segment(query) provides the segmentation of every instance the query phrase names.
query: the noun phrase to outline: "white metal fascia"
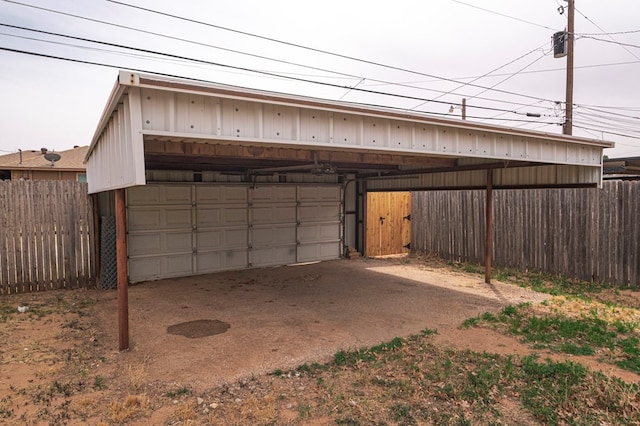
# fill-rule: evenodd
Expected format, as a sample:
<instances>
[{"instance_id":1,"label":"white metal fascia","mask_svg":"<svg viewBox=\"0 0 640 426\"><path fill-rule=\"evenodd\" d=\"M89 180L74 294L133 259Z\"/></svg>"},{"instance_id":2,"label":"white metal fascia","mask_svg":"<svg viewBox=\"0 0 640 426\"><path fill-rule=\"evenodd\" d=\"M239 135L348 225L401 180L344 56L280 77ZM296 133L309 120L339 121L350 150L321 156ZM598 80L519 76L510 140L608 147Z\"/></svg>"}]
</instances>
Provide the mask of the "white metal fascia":
<instances>
[{"instance_id":1,"label":"white metal fascia","mask_svg":"<svg viewBox=\"0 0 640 426\"><path fill-rule=\"evenodd\" d=\"M547 141L556 141L566 143L597 146L603 148L610 148L614 146L613 142L602 141L586 138L549 133L532 131L475 123L436 118L412 112L358 104L270 92L202 82L193 83L187 80L181 80L143 75L121 71L120 76L120 83L161 90L198 95L208 96L299 108L303 108L373 117L379 117L430 125L465 131L488 132L500 135L507 135L511 137L530 138L541 138Z\"/></svg>"},{"instance_id":2,"label":"white metal fascia","mask_svg":"<svg viewBox=\"0 0 640 426\"><path fill-rule=\"evenodd\" d=\"M141 129L140 94L138 88L130 88L127 95L123 93L97 137L92 154L86 159L87 171L87 179L89 184L88 193L94 193L146 184L145 171L143 137Z\"/></svg>"},{"instance_id":3,"label":"white metal fascia","mask_svg":"<svg viewBox=\"0 0 640 426\"><path fill-rule=\"evenodd\" d=\"M114 85L97 126L89 148L85 156L84 163L86 164L97 144L108 123L109 122L114 111L125 93L127 86L121 84L120 74Z\"/></svg>"},{"instance_id":4,"label":"white metal fascia","mask_svg":"<svg viewBox=\"0 0 640 426\"><path fill-rule=\"evenodd\" d=\"M141 96L139 88L132 88L129 93L129 109L131 117L130 121L131 127L130 131L131 137L131 150L133 170L133 185L144 185L146 182L145 175L144 144L142 126Z\"/></svg>"},{"instance_id":5,"label":"white metal fascia","mask_svg":"<svg viewBox=\"0 0 640 426\"><path fill-rule=\"evenodd\" d=\"M592 177L601 176L603 148L613 147L613 143L583 138L433 118L419 114L381 108L204 83L147 76L121 71L87 156L90 156L109 120L109 115L127 93L130 110L131 155L135 166L133 183L144 184L143 138L158 138L162 140L208 141L232 144L246 144L301 147L432 156L443 156L475 161L522 161L583 167L591 170L586 174ZM290 116L279 124L286 123L290 128L284 128L284 133L275 133L274 113L278 109ZM315 139L310 139L308 128L311 124L323 129L320 133L313 129ZM169 125L155 123L157 117L168 117ZM204 105L201 111L191 106L195 103ZM179 100L188 98L189 102L178 105ZM230 118L238 109L234 106L240 106L241 112ZM153 91L166 95L153 97ZM151 110L152 120L145 116ZM316 120L309 124L311 116Z\"/></svg>"}]
</instances>

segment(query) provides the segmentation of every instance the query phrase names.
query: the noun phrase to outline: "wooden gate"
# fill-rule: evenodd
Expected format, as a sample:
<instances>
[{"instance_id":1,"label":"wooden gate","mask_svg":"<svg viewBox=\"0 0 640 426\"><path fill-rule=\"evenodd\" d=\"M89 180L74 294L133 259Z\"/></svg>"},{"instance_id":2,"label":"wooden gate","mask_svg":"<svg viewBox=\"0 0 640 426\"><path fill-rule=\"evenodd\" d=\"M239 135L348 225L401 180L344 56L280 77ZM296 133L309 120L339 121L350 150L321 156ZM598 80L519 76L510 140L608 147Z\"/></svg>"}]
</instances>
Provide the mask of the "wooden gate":
<instances>
[{"instance_id":1,"label":"wooden gate","mask_svg":"<svg viewBox=\"0 0 640 426\"><path fill-rule=\"evenodd\" d=\"M408 253L411 239L411 192L369 192L367 196L366 207L367 205L365 255L370 256L375 256Z\"/></svg>"}]
</instances>

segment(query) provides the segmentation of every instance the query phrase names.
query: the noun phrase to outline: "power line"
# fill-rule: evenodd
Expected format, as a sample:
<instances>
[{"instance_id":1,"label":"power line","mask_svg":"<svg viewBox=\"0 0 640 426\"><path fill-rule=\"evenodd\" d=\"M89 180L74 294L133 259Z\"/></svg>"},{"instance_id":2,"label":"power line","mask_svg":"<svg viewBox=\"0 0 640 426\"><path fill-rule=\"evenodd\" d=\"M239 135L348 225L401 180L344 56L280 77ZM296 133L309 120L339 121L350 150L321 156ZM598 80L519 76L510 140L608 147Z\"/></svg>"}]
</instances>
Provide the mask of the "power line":
<instances>
[{"instance_id":1,"label":"power line","mask_svg":"<svg viewBox=\"0 0 640 426\"><path fill-rule=\"evenodd\" d=\"M213 24L160 11L130 4L115 0L105 0L109 2L159 15L197 24L227 31L276 43L307 50L332 56L398 71L414 74L449 82L460 84L466 84L453 79L439 76L395 66L328 51L281 40L231 28ZM492 91L539 100L548 100L534 96L496 89ZM466 83L467 86L476 87L482 89L488 89L484 86ZM10 0L2 0L14 3L18 3Z\"/></svg>"},{"instance_id":2,"label":"power line","mask_svg":"<svg viewBox=\"0 0 640 426\"><path fill-rule=\"evenodd\" d=\"M585 69L603 67L629 65L635 65L640 63L640 60L636 61L631 61L611 63L586 65L580 66L575 66L574 69ZM423 81L396 82L373 84L366 84L366 86L393 85L410 84L432 83L440 80L421 80ZM480 76L455 77L456 80L463 80L490 77L498 77L510 75L513 73L501 73L497 74L492 74ZM565 71L565 68L550 68L552 69L547 69L524 71L519 72L519 74L530 74L550 72Z\"/></svg>"},{"instance_id":3,"label":"power line","mask_svg":"<svg viewBox=\"0 0 640 426\"><path fill-rule=\"evenodd\" d=\"M108 22L43 7L31 5L12 0L1 0L9 3L84 20L125 29L174 40L209 47L242 55L246 55L263 59L340 75L360 80L365 77L340 72L291 62L235 50L182 38ZM365 63L424 76L441 81L447 81L487 90L487 87L479 85L466 83L453 79L433 75L356 58L325 51L270 38L212 24L148 9L112 0L106 0L114 3L182 20L246 35L314 51ZM538 100L553 102L552 100L540 98L535 96L497 89L492 89L494 92ZM412 86L403 86L406 87L443 93L443 91ZM514 104L519 103L487 98L477 98L491 101ZM401 84L367 78L367 80L396 85Z\"/></svg>"},{"instance_id":4,"label":"power line","mask_svg":"<svg viewBox=\"0 0 640 426\"><path fill-rule=\"evenodd\" d=\"M600 36L605 35L609 36L616 35L626 35L631 34L640 33L640 29L634 30L623 31L613 32L606 32L600 28L597 24L590 19L588 18L578 10L576 9L581 15L595 26L603 31L604 32L596 33L575 33L576 36Z\"/></svg>"},{"instance_id":5,"label":"power line","mask_svg":"<svg viewBox=\"0 0 640 426\"><path fill-rule=\"evenodd\" d=\"M623 114L612 112L607 111L603 111L597 108L590 107L582 105L578 107L585 109L606 114L623 117L627 118L638 119L640 120L640 116L630 116Z\"/></svg>"},{"instance_id":6,"label":"power line","mask_svg":"<svg viewBox=\"0 0 640 426\"><path fill-rule=\"evenodd\" d=\"M151 56L121 52L105 49L92 48L85 46L81 46L68 43L56 42L50 40L40 39L23 36L19 36L14 34L2 33L4 35L11 37L20 38L54 44L79 48L83 49L100 51L127 56L143 58L149 60L160 60L160 58L155 58ZM244 72L255 72L264 74L263 77L280 79L284 78L288 75L292 75L312 77L319 77L317 76L311 76L304 74L289 73L264 70L252 70ZM441 90L432 89L398 83L386 82L382 80L372 79L369 80L382 83L385 85L391 85L425 91L441 93L449 93ZM80 39L82 38L56 33L52 33L41 30L31 29L25 27L21 27L8 24L0 23L0 26L4 26L27 31L37 32L41 32L46 34L75 39ZM516 105L527 105L513 101L506 101L498 99L477 96L478 99ZM323 78L337 78L339 77L319 76ZM363 77L359 81L367 80ZM98 41L91 41L97 43L102 43ZM124 48L130 49L129 45ZM184 60L174 62L185 62Z\"/></svg>"},{"instance_id":7,"label":"power line","mask_svg":"<svg viewBox=\"0 0 640 426\"><path fill-rule=\"evenodd\" d=\"M47 8L39 6L31 5L12 0L2 0L2 1L22 6L70 17L115 27L168 39L220 50L228 52L281 63L315 70L329 73L342 75L346 77L359 79L363 78L359 76L307 65L297 63L256 54L250 53L206 43L196 41L179 37L171 36L166 34L145 30L125 25L110 22Z\"/></svg>"},{"instance_id":8,"label":"power line","mask_svg":"<svg viewBox=\"0 0 640 426\"><path fill-rule=\"evenodd\" d=\"M480 79L492 74L497 71L511 64L516 62L541 48L541 46L530 51L522 55L515 59L510 61L505 64L490 71L481 76L475 78L471 81L467 83L462 84L455 88L435 98L435 99L439 99L446 95L450 94ZM426 103L423 103L409 109L414 110L420 107ZM477 97L484 92L481 92L477 94L469 98L469 99ZM504 80L499 83L491 87L493 88L499 84L506 80ZM512 76L514 74L509 74Z\"/></svg>"},{"instance_id":9,"label":"power line","mask_svg":"<svg viewBox=\"0 0 640 426\"><path fill-rule=\"evenodd\" d=\"M623 127L632 128L640 130L640 121L636 120L628 119L624 119L615 117L605 116L598 114L591 113L587 112L576 112L581 116L591 120L595 122L611 125L615 125L621 128Z\"/></svg>"},{"instance_id":10,"label":"power line","mask_svg":"<svg viewBox=\"0 0 640 426\"><path fill-rule=\"evenodd\" d=\"M634 136L617 132L608 131L604 131L600 129L595 129L593 128L576 125L573 126L575 127L584 130L589 130L604 133L611 135L619 136L634 139L638 139L638 136Z\"/></svg>"},{"instance_id":11,"label":"power line","mask_svg":"<svg viewBox=\"0 0 640 426\"><path fill-rule=\"evenodd\" d=\"M633 44L629 43L625 43L613 40L608 40L592 36L582 36L579 38L585 38L607 43L614 44L618 45L622 47L631 47L640 49L640 45ZM640 59L639 57L627 50L630 53L635 57L639 59Z\"/></svg>"},{"instance_id":12,"label":"power line","mask_svg":"<svg viewBox=\"0 0 640 426\"><path fill-rule=\"evenodd\" d=\"M598 124L602 128L604 128L619 131L623 131L633 133L637 133L640 137L640 128L632 124L618 123L614 123L597 118L582 114L576 114L588 121L583 121L583 123L590 124Z\"/></svg>"},{"instance_id":13,"label":"power line","mask_svg":"<svg viewBox=\"0 0 640 426\"><path fill-rule=\"evenodd\" d=\"M526 20L488 9L484 8L474 5L458 0L451 0L451 1L473 8L510 19L525 23L550 30L555 32L559 30L547 26ZM112 0L107 0L110 1Z\"/></svg>"},{"instance_id":14,"label":"power line","mask_svg":"<svg viewBox=\"0 0 640 426\"><path fill-rule=\"evenodd\" d=\"M469 99L472 99L479 95L484 93L489 90L492 90L497 86L514 77L519 74L527 68L531 66L546 56L549 52L545 53L544 53L539 57L535 59L535 60L528 64L520 70L507 76L507 77L491 86L491 87L480 92L475 96L470 97Z\"/></svg>"},{"instance_id":15,"label":"power line","mask_svg":"<svg viewBox=\"0 0 640 426\"><path fill-rule=\"evenodd\" d=\"M418 97L370 90L311 80L292 77L282 76L276 74L253 70L248 68L216 63L208 61L201 60L183 57L177 55L163 54L148 50L128 47L104 42L100 42L108 45L142 51L148 53L154 53L168 56L180 59L185 59L216 66L240 70L277 77L307 83L316 84L324 86L373 94L411 100L423 101L427 99ZM39 53L16 49L9 48L0 46L0 50L52 59L68 61L85 64L115 68L125 68L133 71L151 73L163 76L177 78L185 78L185 77L177 75L115 65L111 65L98 62L69 58L48 54ZM474 108L493 111L507 111L507 110L482 106L473 106ZM188 78L189 80L213 83L207 80L192 78ZM443 104L450 105L450 102L438 101L434 101ZM514 111L509 111L518 115L527 115ZM511 121L508 119L501 119L505 121Z\"/></svg>"},{"instance_id":16,"label":"power line","mask_svg":"<svg viewBox=\"0 0 640 426\"><path fill-rule=\"evenodd\" d=\"M623 49L637 59L640 59L640 57L639 57L628 49L626 47L627 45L621 43L617 43L615 39L613 38L611 33L606 33L606 31L604 35L606 35L612 40L623 47ZM602 28L576 8L575 10L581 15L588 21L601 31L605 32ZM640 32L640 30L636 31L632 31L627 33L622 33L625 34L637 32ZM599 40L602 41L606 41L604 40ZM633 46L636 47L638 46Z\"/></svg>"},{"instance_id":17,"label":"power line","mask_svg":"<svg viewBox=\"0 0 640 426\"><path fill-rule=\"evenodd\" d=\"M435 100L412 96L391 93L359 88L354 86L347 86L324 82L317 81L304 78L287 76L282 75L271 72L263 71L205 60L166 53L157 51L118 44L58 33L2 23L0 25L2 26L66 38L104 45L112 47L163 56L169 57L174 59L185 60L220 67L244 71L306 83L318 84L330 87L338 88L371 94L394 97L411 100L436 102L442 104L450 105L450 102ZM493 111L510 112L521 115L527 115L512 110L508 110L483 106L472 106L475 108Z\"/></svg>"},{"instance_id":18,"label":"power line","mask_svg":"<svg viewBox=\"0 0 640 426\"><path fill-rule=\"evenodd\" d=\"M107 22L53 10L24 4L15 1L7 0L2 1L16 4L48 11L54 13L58 13L77 18L128 29L133 31L137 31L161 37L166 37L185 42L197 44L218 49L226 50L234 53L246 55L252 55L246 52L231 50L191 40L168 36L161 34ZM275 72L263 72L254 69L239 67L235 67L223 64L200 60L192 58L184 58L183 61L194 61L214 66L225 67L231 69L235 69L250 73L256 73L273 78L284 79L289 78ZM361 79L365 77L356 76L335 71L307 66L286 61L280 61L289 65L293 65L321 71L334 74L341 74L348 77ZM460 83L460 80L444 78L396 67L389 67L389 68L417 74L435 78L439 81L447 81ZM313 80L305 79L292 78L292 80L316 84L322 84L333 87L340 88L347 90L352 90L353 86L346 86L334 84L327 84ZM411 97L407 96L390 93L358 89L362 92L409 99L417 99L424 100L424 98ZM505 91L495 89L492 91L505 93L517 96L529 97L537 100L541 102L554 102L547 99L534 97L513 92ZM101 66L114 67L116 66L71 59L70 58L52 57L54 59L66 60L71 61ZM527 115L514 111L496 108L476 107L489 110L500 111L508 113ZM535 124L540 124L540 121L515 120L511 119L499 119L503 121L515 121ZM185 78L180 76L155 72L151 71L139 70L137 71L148 72L172 77ZM33 52L22 52L10 49L3 48L0 50L7 50L18 53L32 54L39 55ZM255 55L257 57L267 60L279 61L277 59L265 56ZM498 119L497 117L470 117L483 120ZM386 66L372 61L360 60L361 61L367 63L380 66ZM117 1L107 0L111 2L124 5L131 7L135 7ZM166 54L159 52L149 51L156 55L166 56ZM356 60L360 59L343 56L338 54L333 54L334 55L343 57L349 59ZM499 100L493 100L493 101L506 103L517 104L516 102L510 102ZM483 86L462 83L465 85L482 88ZM557 125L558 123L544 123L541 125ZM87 40L90 42L98 42L87 39L77 38L81 40ZM128 46L119 46L118 48L128 49ZM418 87L413 88L424 90L432 90ZM208 25L210 24L194 21L203 25ZM437 102L449 105L451 102ZM486 87L485 90L492 90L492 87ZM438 113L423 112L425 113L438 115ZM120 54L128 54L123 52L112 52ZM529 73L525 71L521 71L520 74ZM331 52L321 51L324 53L331 54ZM192 79L199 81L208 81L206 80ZM255 36L249 33L245 33L246 35ZM388 83L390 84L399 85L398 83ZM75 47L88 48L88 47L75 46ZM236 31L238 30L227 29L230 31ZM187 19L185 18L175 17L179 19ZM46 54L40 56L49 57ZM92 48L96 51L101 49ZM532 72L543 72L541 71L529 71ZM298 47L306 48L304 45ZM177 59L180 56L174 55ZM292 43L289 45L297 46ZM373 81L381 81L375 80L367 79ZM482 98L478 97L478 99L488 99ZM144 57L142 54L138 56ZM356 84L358 87L360 84Z\"/></svg>"}]
</instances>

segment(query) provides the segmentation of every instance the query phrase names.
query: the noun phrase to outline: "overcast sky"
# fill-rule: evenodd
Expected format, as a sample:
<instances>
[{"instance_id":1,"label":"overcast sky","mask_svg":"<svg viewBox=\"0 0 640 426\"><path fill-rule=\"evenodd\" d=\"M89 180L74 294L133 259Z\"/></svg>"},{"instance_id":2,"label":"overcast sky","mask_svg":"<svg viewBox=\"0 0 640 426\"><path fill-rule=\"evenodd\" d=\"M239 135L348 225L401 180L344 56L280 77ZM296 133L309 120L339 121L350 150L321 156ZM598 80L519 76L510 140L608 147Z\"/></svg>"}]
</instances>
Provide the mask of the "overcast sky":
<instances>
[{"instance_id":1,"label":"overcast sky","mask_svg":"<svg viewBox=\"0 0 640 426\"><path fill-rule=\"evenodd\" d=\"M459 120L461 98L467 98L468 120L561 134L564 111L566 58L554 59L550 36L566 27L567 13L558 13L565 0L406 0L384 1L326 0L319 2L284 0L183 0L179 1L143 0L0 0L0 154L43 147L58 150L89 144L119 69L135 69L266 90L415 110ZM617 142L615 149L604 151L609 157L640 156L640 0L576 0L575 32L574 135ZM95 63L91 64L48 58L43 55ZM17 53L6 49L38 54Z\"/></svg>"}]
</instances>

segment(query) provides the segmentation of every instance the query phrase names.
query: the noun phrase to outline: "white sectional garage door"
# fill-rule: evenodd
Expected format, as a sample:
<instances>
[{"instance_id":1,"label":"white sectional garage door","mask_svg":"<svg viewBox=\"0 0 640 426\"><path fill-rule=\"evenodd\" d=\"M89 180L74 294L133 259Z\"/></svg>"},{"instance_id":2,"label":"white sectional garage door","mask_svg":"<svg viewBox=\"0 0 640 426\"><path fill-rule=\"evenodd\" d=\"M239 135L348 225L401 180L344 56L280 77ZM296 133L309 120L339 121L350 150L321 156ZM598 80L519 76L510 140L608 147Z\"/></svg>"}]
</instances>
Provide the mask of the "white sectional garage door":
<instances>
[{"instance_id":1,"label":"white sectional garage door","mask_svg":"<svg viewBox=\"0 0 640 426\"><path fill-rule=\"evenodd\" d=\"M266 185L253 188L246 185L167 184L151 184L127 189L129 273L131 282L183 276L252 267L271 266L339 258L341 250L340 233L341 187L336 185Z\"/></svg>"}]
</instances>

